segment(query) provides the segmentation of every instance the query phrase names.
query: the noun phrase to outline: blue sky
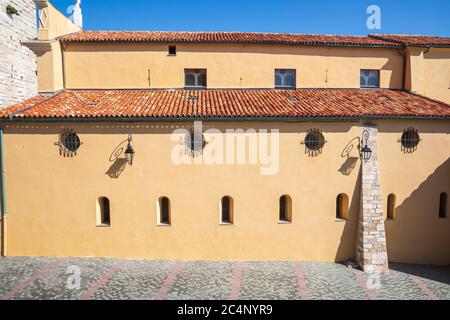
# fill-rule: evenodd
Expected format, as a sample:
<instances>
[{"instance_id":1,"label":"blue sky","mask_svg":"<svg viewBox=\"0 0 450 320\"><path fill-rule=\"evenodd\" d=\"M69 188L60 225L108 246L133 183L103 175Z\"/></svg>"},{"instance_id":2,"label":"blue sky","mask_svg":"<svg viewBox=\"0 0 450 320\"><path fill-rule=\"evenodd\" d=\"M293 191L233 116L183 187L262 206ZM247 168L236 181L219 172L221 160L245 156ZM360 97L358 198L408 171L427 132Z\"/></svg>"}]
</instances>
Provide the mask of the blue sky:
<instances>
[{"instance_id":1,"label":"blue sky","mask_svg":"<svg viewBox=\"0 0 450 320\"><path fill-rule=\"evenodd\" d=\"M82 0L85 30L146 30L175 31L244 31L335 34L364 35L371 33L393 33L450 36L450 0L375 0L371 1L361 0L215 0L134 0L130 1L120 0ZM369 30L366 25L366 21L369 16L366 12L368 5L377 4L381 9L381 30ZM74 4L76 0L50 0L59 10L65 13L70 5Z\"/></svg>"}]
</instances>

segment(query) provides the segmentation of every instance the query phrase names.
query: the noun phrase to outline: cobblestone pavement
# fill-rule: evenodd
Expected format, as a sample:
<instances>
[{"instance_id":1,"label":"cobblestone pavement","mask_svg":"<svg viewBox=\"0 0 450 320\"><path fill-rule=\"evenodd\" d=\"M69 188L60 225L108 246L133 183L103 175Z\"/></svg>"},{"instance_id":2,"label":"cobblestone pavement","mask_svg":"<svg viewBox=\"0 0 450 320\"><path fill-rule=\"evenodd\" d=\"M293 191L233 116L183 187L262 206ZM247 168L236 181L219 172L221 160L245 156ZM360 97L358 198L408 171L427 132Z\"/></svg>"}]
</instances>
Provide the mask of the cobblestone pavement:
<instances>
[{"instance_id":1,"label":"cobblestone pavement","mask_svg":"<svg viewBox=\"0 0 450 320\"><path fill-rule=\"evenodd\" d=\"M184 300L197 299L203 300L228 299L298 300L307 299L353 299L362 300L391 299L450 300L450 267L436 267L390 263L390 275L380 278L370 277L358 270L348 268L344 265L331 263L293 262L237 262L225 261L221 262L201 261L143 261L85 258L8 257L0 259L0 299L92 299L101 300L108 299L149 300L180 299Z\"/></svg>"}]
</instances>

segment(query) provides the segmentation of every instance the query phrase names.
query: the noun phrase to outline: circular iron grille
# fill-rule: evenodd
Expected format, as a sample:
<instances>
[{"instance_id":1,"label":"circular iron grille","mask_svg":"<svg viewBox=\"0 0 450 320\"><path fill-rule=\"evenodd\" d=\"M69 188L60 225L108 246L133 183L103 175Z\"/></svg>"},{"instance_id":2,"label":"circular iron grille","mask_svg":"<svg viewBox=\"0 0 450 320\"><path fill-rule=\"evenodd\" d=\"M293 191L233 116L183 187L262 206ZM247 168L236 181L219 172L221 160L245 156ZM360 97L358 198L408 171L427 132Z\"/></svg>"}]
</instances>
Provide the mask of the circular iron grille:
<instances>
[{"instance_id":1,"label":"circular iron grille","mask_svg":"<svg viewBox=\"0 0 450 320\"><path fill-rule=\"evenodd\" d=\"M402 146L406 149L412 149L416 148L419 143L420 139L420 137L416 129L412 128L407 128L402 135L401 140Z\"/></svg>"},{"instance_id":2,"label":"circular iron grille","mask_svg":"<svg viewBox=\"0 0 450 320\"><path fill-rule=\"evenodd\" d=\"M67 134L63 137L62 142L63 146L70 152L76 152L79 148L81 144L80 140L77 134L72 132Z\"/></svg>"},{"instance_id":3,"label":"circular iron grille","mask_svg":"<svg viewBox=\"0 0 450 320\"><path fill-rule=\"evenodd\" d=\"M325 139L322 133L318 131L312 131L307 134L304 141L306 148L313 151L317 151L322 149L325 143Z\"/></svg>"}]
</instances>

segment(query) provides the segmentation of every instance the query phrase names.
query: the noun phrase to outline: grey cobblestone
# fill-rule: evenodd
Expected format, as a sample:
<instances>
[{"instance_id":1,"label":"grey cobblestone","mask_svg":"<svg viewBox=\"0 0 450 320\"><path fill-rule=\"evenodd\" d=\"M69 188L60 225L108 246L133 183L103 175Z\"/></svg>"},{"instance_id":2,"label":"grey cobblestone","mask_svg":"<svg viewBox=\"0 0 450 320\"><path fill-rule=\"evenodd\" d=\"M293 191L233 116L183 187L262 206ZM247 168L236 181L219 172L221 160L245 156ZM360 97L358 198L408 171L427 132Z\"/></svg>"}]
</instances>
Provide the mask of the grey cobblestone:
<instances>
[{"instance_id":1,"label":"grey cobblestone","mask_svg":"<svg viewBox=\"0 0 450 320\"><path fill-rule=\"evenodd\" d=\"M281 300L298 300L300 297L298 287L298 282L296 272L293 263L285 262L247 262L244 266L240 293L238 297L242 299Z\"/></svg>"},{"instance_id":2,"label":"grey cobblestone","mask_svg":"<svg viewBox=\"0 0 450 320\"><path fill-rule=\"evenodd\" d=\"M44 275L31 285L24 290L15 295L14 299L59 299L72 300L79 299L81 295L85 292L86 288L89 288L93 285L107 272L108 272L114 263L114 261L110 259L79 259L67 258L55 268ZM68 289L67 284L68 279L72 274L67 272L70 266L76 266L80 268L81 275L80 282L81 282L80 289Z\"/></svg>"},{"instance_id":3,"label":"grey cobblestone","mask_svg":"<svg viewBox=\"0 0 450 320\"><path fill-rule=\"evenodd\" d=\"M308 263L302 263L302 265L304 272L311 299L318 300L363 300L367 299L367 296L363 289L355 278L352 269L348 268L343 265L330 263L317 263L312 262Z\"/></svg>"},{"instance_id":4,"label":"grey cobblestone","mask_svg":"<svg viewBox=\"0 0 450 320\"><path fill-rule=\"evenodd\" d=\"M6 258L0 258L0 297L7 293L20 283L25 281L42 268L46 265L55 261L57 259L50 258L46 258L32 257L28 258L18 257L10 257Z\"/></svg>"},{"instance_id":5,"label":"grey cobblestone","mask_svg":"<svg viewBox=\"0 0 450 320\"><path fill-rule=\"evenodd\" d=\"M179 273L172 287L167 296L167 299L177 299L188 300L195 299L202 300L225 299L229 299L234 275L234 264L231 262L205 262L188 262Z\"/></svg>"},{"instance_id":6,"label":"grey cobblestone","mask_svg":"<svg viewBox=\"0 0 450 320\"><path fill-rule=\"evenodd\" d=\"M149 300L153 299L155 295L161 287L169 274L174 262L168 261L125 261L121 269L113 274L109 281L92 296L92 299L100 300L104 299L115 300Z\"/></svg>"}]
</instances>

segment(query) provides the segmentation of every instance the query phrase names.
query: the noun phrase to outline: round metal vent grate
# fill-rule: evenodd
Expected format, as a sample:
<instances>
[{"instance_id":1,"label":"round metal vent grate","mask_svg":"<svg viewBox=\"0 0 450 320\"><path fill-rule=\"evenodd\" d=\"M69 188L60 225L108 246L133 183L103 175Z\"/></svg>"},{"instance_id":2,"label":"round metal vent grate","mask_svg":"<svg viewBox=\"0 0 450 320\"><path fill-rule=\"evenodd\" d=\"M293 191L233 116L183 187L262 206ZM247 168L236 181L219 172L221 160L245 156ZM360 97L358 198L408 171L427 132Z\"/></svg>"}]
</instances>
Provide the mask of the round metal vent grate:
<instances>
[{"instance_id":1,"label":"round metal vent grate","mask_svg":"<svg viewBox=\"0 0 450 320\"><path fill-rule=\"evenodd\" d=\"M403 148L407 150L415 150L417 147L420 141L420 137L417 130L415 128L409 127L411 128L406 129L402 135L401 138L401 143Z\"/></svg>"},{"instance_id":2,"label":"round metal vent grate","mask_svg":"<svg viewBox=\"0 0 450 320\"><path fill-rule=\"evenodd\" d=\"M187 134L186 134L184 142L186 147L188 151L196 155L201 153L206 144L206 141L202 132L194 129L193 129Z\"/></svg>"},{"instance_id":3,"label":"round metal vent grate","mask_svg":"<svg viewBox=\"0 0 450 320\"><path fill-rule=\"evenodd\" d=\"M62 146L67 152L72 153L76 152L79 148L81 144L81 142L77 134L73 132L68 132L63 134L61 138L61 142Z\"/></svg>"},{"instance_id":4,"label":"round metal vent grate","mask_svg":"<svg viewBox=\"0 0 450 320\"><path fill-rule=\"evenodd\" d=\"M325 143L325 139L323 135L319 130L315 129L314 129L310 131L309 131L306 136L304 142L306 148L312 151L319 151L323 148Z\"/></svg>"}]
</instances>

